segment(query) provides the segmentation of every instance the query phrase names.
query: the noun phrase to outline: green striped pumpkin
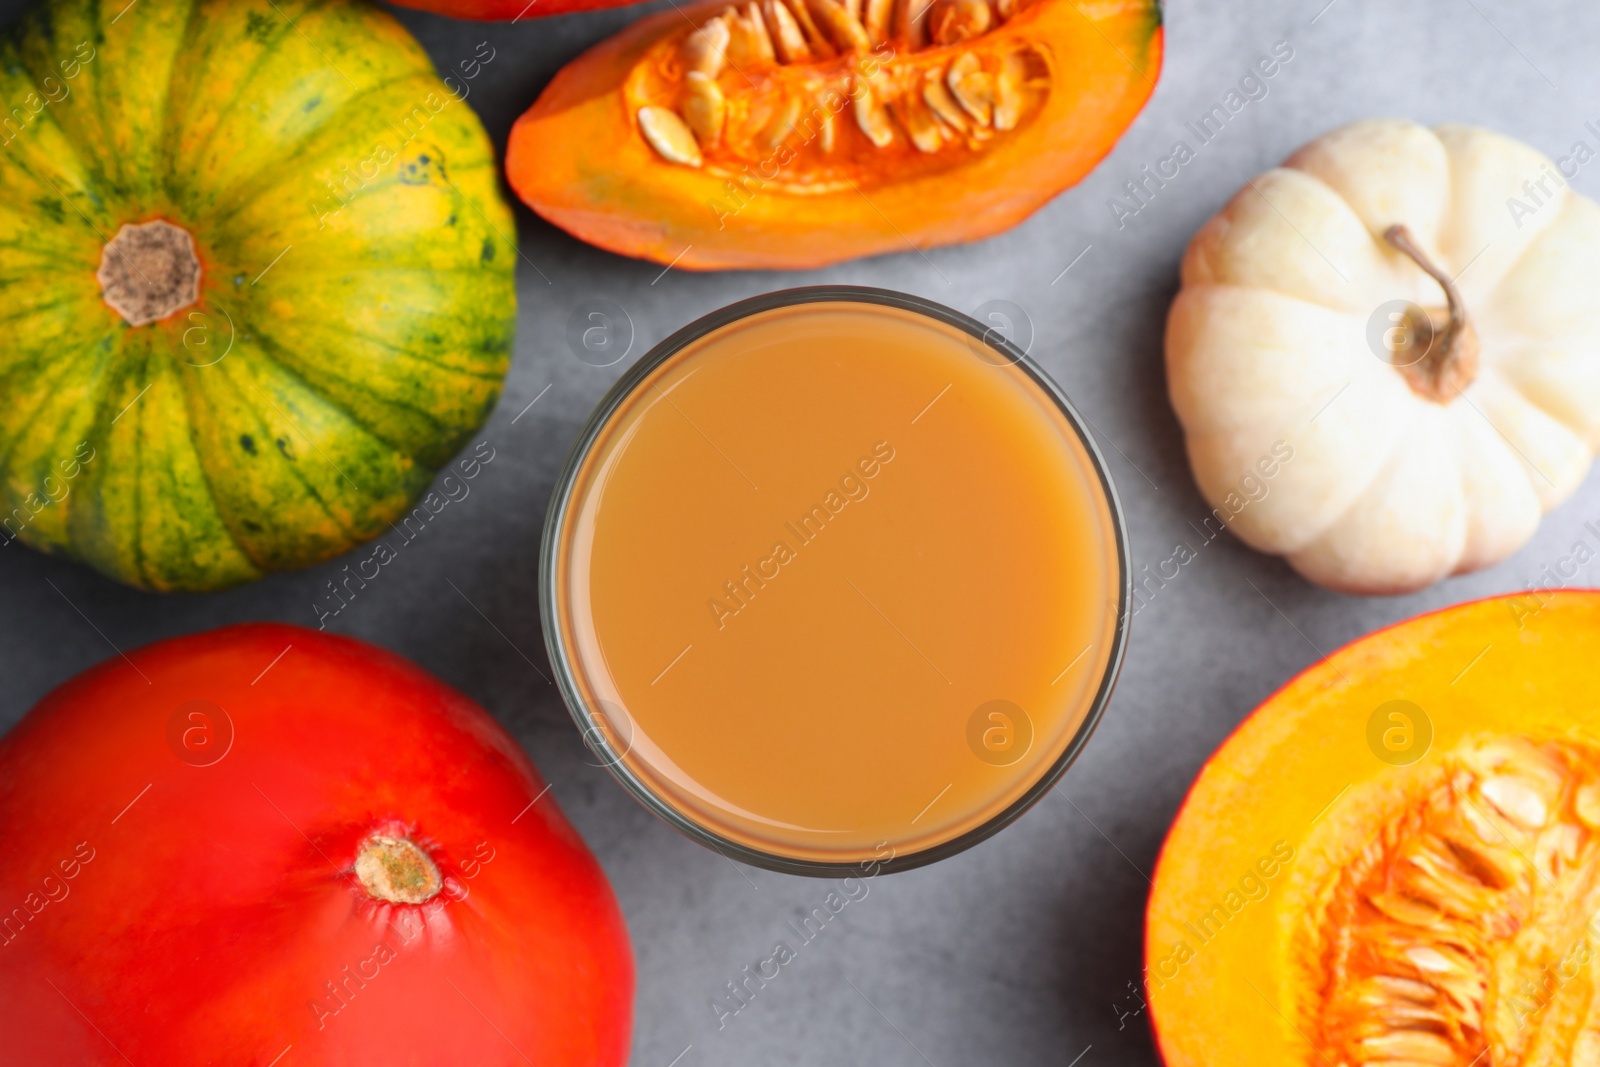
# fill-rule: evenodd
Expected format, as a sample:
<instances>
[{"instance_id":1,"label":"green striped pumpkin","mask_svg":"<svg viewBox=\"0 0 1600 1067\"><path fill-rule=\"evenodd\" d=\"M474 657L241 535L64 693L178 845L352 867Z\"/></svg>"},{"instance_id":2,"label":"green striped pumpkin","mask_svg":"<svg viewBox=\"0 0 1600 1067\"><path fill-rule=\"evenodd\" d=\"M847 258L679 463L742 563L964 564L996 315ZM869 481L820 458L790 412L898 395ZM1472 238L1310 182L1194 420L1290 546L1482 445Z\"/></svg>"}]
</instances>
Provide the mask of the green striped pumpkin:
<instances>
[{"instance_id":1,"label":"green striped pumpkin","mask_svg":"<svg viewBox=\"0 0 1600 1067\"><path fill-rule=\"evenodd\" d=\"M392 17L359 0L54 0L30 12L0 48L0 497L0 543L21 542L82 561L123 582L153 590L211 590L326 559L386 530L488 416L509 363L515 317L513 221L499 191L492 147L471 109L439 80L423 50Z\"/></svg>"}]
</instances>

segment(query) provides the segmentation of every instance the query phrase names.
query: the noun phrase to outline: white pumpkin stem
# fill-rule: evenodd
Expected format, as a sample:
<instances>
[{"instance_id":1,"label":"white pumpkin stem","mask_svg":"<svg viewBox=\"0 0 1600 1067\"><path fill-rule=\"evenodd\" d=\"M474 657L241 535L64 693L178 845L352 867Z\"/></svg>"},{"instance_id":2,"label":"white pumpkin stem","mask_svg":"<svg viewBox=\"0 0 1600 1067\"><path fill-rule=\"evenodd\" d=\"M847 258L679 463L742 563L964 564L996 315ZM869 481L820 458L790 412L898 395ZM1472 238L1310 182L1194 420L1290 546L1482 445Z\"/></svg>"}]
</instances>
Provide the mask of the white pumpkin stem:
<instances>
[{"instance_id":1,"label":"white pumpkin stem","mask_svg":"<svg viewBox=\"0 0 1600 1067\"><path fill-rule=\"evenodd\" d=\"M1411 339L1404 352L1396 352L1396 366L1415 393L1441 404L1451 402L1476 378L1479 368L1479 340L1469 318L1463 298L1453 279L1428 258L1405 225L1395 223L1384 232L1385 240L1412 261L1439 284L1445 294L1447 306L1443 314L1433 311L1424 312L1425 317L1409 322Z\"/></svg>"}]
</instances>

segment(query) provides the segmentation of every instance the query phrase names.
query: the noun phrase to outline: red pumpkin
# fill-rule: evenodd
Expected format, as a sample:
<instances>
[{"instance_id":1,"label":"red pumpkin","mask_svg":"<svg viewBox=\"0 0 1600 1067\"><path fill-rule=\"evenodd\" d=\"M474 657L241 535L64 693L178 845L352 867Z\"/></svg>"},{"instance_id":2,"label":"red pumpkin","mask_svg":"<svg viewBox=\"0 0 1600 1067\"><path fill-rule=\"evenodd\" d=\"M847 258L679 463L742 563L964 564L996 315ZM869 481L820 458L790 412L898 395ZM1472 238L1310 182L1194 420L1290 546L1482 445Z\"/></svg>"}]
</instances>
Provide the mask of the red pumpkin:
<instances>
[{"instance_id":1,"label":"red pumpkin","mask_svg":"<svg viewBox=\"0 0 1600 1067\"><path fill-rule=\"evenodd\" d=\"M569 12L621 6L637 0L435 0L434 0L394 0L398 4L456 18L480 20L504 20L519 21L523 19Z\"/></svg>"},{"instance_id":2,"label":"red pumpkin","mask_svg":"<svg viewBox=\"0 0 1600 1067\"><path fill-rule=\"evenodd\" d=\"M31 1065L219 1064L286 1067L471 1064L475 1067L619 1067L629 1051L633 966L622 917L603 874L517 745L474 703L402 659L359 642L283 625L245 625L164 642L109 660L52 692L0 744L0 1060Z\"/></svg>"}]
</instances>

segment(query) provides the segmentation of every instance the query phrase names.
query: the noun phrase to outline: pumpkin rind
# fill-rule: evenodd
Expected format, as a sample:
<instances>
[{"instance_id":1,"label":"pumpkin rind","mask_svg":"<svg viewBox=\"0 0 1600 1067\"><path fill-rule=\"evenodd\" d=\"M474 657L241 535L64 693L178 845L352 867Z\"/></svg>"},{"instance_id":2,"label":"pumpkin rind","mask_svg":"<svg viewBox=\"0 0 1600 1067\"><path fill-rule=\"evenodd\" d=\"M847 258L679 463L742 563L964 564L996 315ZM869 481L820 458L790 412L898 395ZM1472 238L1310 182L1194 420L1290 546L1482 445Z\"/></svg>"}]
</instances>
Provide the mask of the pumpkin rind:
<instances>
[{"instance_id":1,"label":"pumpkin rind","mask_svg":"<svg viewBox=\"0 0 1600 1067\"><path fill-rule=\"evenodd\" d=\"M1331 132L1250 183L1193 238L1182 265L1183 286L1171 310L1166 337L1168 384L1199 487L1242 540L1260 550L1281 555L1313 581L1345 592L1398 594L1500 561L1527 541L1541 517L1576 489L1600 443L1600 317L1592 310L1591 281L1600 270L1600 206L1568 189L1546 157L1510 138L1475 128L1374 119ZM1383 360L1370 339L1395 301L1438 306L1441 287L1385 239L1387 229L1407 225L1435 265L1456 280L1482 346L1476 379L1438 400L1418 395L1401 371ZM1243 475L1280 440L1295 452L1262 499L1246 508L1225 503Z\"/></svg>"},{"instance_id":2,"label":"pumpkin rind","mask_svg":"<svg viewBox=\"0 0 1600 1067\"><path fill-rule=\"evenodd\" d=\"M1418 790L1459 754L1481 745L1525 740L1593 753L1600 745L1600 678L1592 668L1600 654L1600 591L1560 591L1492 598L1413 619L1358 640L1296 677L1254 711L1208 761L1193 785L1163 846L1147 911L1145 975L1154 1030L1167 1067L1287 1067L1335 1062L1332 1050L1315 1048L1317 990L1303 947L1340 872L1400 834L1394 813L1415 808ZM1369 740L1369 720L1381 706L1398 699L1420 708L1432 733L1424 755L1408 765L1381 759ZM1238 891L1245 874L1255 874L1267 892L1247 901ZM1277 852L1276 874L1262 879L1257 863Z\"/></svg>"},{"instance_id":3,"label":"pumpkin rind","mask_svg":"<svg viewBox=\"0 0 1600 1067\"><path fill-rule=\"evenodd\" d=\"M1043 106L1010 129L993 130L981 148L925 156L909 146L918 131L899 110L857 100L834 111L833 120L855 142L857 123L869 123L884 146L843 145L826 181L784 179L781 150L804 134L785 140L745 172L728 159L698 167L667 162L646 139L636 118L642 107L676 108L681 64L675 56L690 34L729 8L725 0L703 0L639 20L566 66L514 126L507 149L507 176L515 192L540 215L578 237L605 249L686 269L809 268L857 257L972 241L1008 230L1079 179L1106 155L1146 102L1160 73L1163 43L1160 8L1154 0L1116 0L1083 8L1068 0L1036 0L982 37L917 51L893 37L871 51L848 49L795 66L728 75L734 92L765 91L775 82L801 87L837 83L899 63L949 64L964 54L1029 50L1051 71Z\"/></svg>"},{"instance_id":4,"label":"pumpkin rind","mask_svg":"<svg viewBox=\"0 0 1600 1067\"><path fill-rule=\"evenodd\" d=\"M8 537L88 563L113 578L151 590L201 590L226 586L329 558L388 528L489 414L508 366L515 315L513 221L499 193L491 144L473 112L443 86L418 44L388 14L353 0L159 0L120 10L85 0L62 0L34 9L0 47L0 99L20 100L39 90L58 98L10 129L0 167L0 314L12 325L0 359L0 512ZM199 302L157 322L132 328L102 298L96 275L104 245L125 224L164 219L192 235L202 268Z\"/></svg>"}]
</instances>

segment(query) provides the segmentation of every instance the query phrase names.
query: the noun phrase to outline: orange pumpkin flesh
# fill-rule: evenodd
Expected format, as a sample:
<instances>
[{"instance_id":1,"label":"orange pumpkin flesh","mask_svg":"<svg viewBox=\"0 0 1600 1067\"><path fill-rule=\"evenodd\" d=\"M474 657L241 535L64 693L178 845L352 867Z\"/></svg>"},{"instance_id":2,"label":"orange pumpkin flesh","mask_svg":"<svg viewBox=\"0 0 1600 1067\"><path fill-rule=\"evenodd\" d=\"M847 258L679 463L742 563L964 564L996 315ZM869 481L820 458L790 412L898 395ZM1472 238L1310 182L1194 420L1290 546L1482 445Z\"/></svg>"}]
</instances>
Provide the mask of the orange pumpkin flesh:
<instances>
[{"instance_id":1,"label":"orange pumpkin flesh","mask_svg":"<svg viewBox=\"0 0 1600 1067\"><path fill-rule=\"evenodd\" d=\"M1203 768L1162 849L1147 915L1145 977L1157 1040L1167 1067L1354 1067L1359 1064L1520 1065L1594 1063L1600 1055L1600 672L1600 591L1497 598L1448 609L1368 636L1301 674L1254 712Z\"/></svg>"},{"instance_id":2,"label":"orange pumpkin flesh","mask_svg":"<svg viewBox=\"0 0 1600 1067\"><path fill-rule=\"evenodd\" d=\"M939 0L923 9L920 0L862 0L758 0L730 8L725 0L706 0L644 18L564 67L511 132L506 161L509 184L538 214L600 248L691 269L807 268L861 256L977 240L1013 226L1086 173L1110 150L1153 91L1163 55L1160 10L1155 0L1111 0L1082 7L1070 0ZM924 23L908 19L908 4L929 12Z\"/></svg>"}]
</instances>

